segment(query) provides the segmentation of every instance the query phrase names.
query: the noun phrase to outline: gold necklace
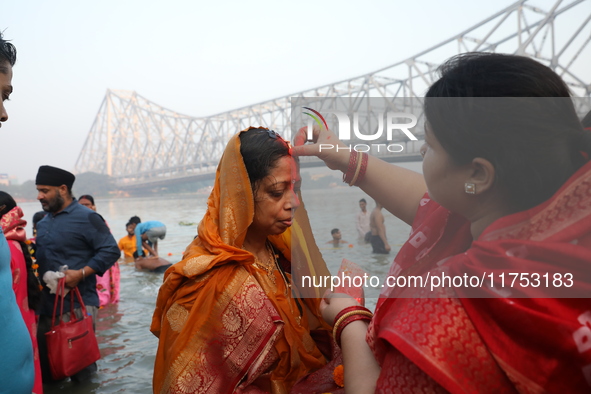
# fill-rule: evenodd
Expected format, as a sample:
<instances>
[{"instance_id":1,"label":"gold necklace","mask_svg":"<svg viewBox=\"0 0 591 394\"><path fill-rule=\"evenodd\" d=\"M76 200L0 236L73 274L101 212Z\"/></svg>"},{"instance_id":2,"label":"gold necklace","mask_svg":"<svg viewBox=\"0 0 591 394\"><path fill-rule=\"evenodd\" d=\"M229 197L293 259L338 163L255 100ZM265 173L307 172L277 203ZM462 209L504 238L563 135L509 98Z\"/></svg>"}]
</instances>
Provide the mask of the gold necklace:
<instances>
[{"instance_id":1,"label":"gold necklace","mask_svg":"<svg viewBox=\"0 0 591 394\"><path fill-rule=\"evenodd\" d=\"M274 265L272 260L270 256L266 262L261 261L258 257L255 256L255 262L254 264L259 268L265 271L270 275L274 270Z\"/></svg>"},{"instance_id":2,"label":"gold necklace","mask_svg":"<svg viewBox=\"0 0 591 394\"><path fill-rule=\"evenodd\" d=\"M296 296L292 293L291 284L286 275L283 269L279 264L278 255L273 252L272 246L269 245L273 254L275 260L275 264L284 282L285 286L285 295L288 301L291 314L295 317L295 320L298 325L301 326L302 312L301 307L298 301ZM292 299L296 304L299 312L296 316L292 307Z\"/></svg>"},{"instance_id":3,"label":"gold necklace","mask_svg":"<svg viewBox=\"0 0 591 394\"><path fill-rule=\"evenodd\" d=\"M266 262L261 261L255 254L255 260L254 265L263 270L267 273L267 275L275 286L276 282L274 272L276 265L277 267L277 262L276 257L272 249L270 248L268 243L266 243L266 249L268 257Z\"/></svg>"},{"instance_id":4,"label":"gold necklace","mask_svg":"<svg viewBox=\"0 0 591 394\"><path fill-rule=\"evenodd\" d=\"M269 241L267 241L266 246L269 258L268 258L266 263L263 263L256 255L254 264L259 268L265 271L276 288L276 280L275 269L278 270L285 284L285 295L288 300L290 311L295 317L297 324L301 326L302 312L297 298L294 300L298 307L299 314L294 314L291 301L290 299L294 297L291 292L291 284L283 270L279 264L278 257Z\"/></svg>"}]
</instances>

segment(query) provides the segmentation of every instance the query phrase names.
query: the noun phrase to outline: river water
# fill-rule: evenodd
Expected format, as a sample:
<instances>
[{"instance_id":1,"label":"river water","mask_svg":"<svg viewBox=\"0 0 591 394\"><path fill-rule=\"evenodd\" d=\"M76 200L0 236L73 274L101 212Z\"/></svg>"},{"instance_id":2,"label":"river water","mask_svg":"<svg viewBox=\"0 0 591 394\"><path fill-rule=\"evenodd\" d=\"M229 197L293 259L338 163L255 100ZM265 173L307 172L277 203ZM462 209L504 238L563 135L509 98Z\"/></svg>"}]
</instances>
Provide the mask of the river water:
<instances>
[{"instance_id":1,"label":"river water","mask_svg":"<svg viewBox=\"0 0 591 394\"><path fill-rule=\"evenodd\" d=\"M122 263L120 301L118 305L110 305L99 310L97 324L97 335L102 356L98 363L99 371L90 382L78 384L67 381L44 387L47 394L67 393L83 394L92 393L151 393L153 366L158 340L149 331L156 298L163 275L135 270L133 263ZM361 266L369 275L385 277L394 255L408 236L410 227L384 210L388 240L393 249L390 255L376 255L371 253L371 246L358 243L355 225L355 216L359 210L358 199L365 198L368 202L368 210L374 207L373 200L356 187L341 186L323 190L319 189L309 190L303 185L303 198L308 211L315 238L332 274L336 274L343 258L347 258ZM167 232L165 240L159 242L159 254L174 264L182 258L182 253L196 234L196 225L205 214L207 194L192 195L96 200L97 211L105 218L116 240L126 235L125 224L131 216L138 215L143 221L158 220L166 224ZM334 249L325 243L331 239L330 230L335 227L341 229L342 239L349 243ZM39 202L20 203L27 221L31 220L34 213L41 210ZM366 293L366 306L374 308L378 291ZM419 171L420 163L410 163L409 168ZM322 169L303 169L317 175ZM76 190L74 185L74 191L82 195L84 190ZM31 229L29 225L27 231L29 236Z\"/></svg>"}]
</instances>

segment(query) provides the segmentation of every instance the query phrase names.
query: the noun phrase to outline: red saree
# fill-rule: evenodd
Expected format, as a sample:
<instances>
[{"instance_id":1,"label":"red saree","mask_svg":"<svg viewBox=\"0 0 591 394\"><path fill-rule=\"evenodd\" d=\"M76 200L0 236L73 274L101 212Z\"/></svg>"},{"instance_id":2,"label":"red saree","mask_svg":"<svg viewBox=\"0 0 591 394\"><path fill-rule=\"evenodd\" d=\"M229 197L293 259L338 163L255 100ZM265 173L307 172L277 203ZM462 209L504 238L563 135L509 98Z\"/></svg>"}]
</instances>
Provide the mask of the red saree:
<instances>
[{"instance_id":1,"label":"red saree","mask_svg":"<svg viewBox=\"0 0 591 394\"><path fill-rule=\"evenodd\" d=\"M548 292L538 286L512 287L505 283L505 289L493 291L487 286L470 289L459 287L435 290L435 294L421 288L389 289L383 292L368 332L368 341L382 369L378 384L378 392L400 392L406 389L436 391L467 392L514 392L531 393L554 392L591 392L591 300L587 298L548 298L548 293L558 297L569 293ZM391 276L436 274L488 276L493 273L495 288L499 287L499 275L503 273L566 272L573 274L573 289L578 289L577 295L591 295L591 161L575 173L549 200L532 209L504 217L494 222L473 243L468 222L440 206L426 196L421 202L409 239L398 254L390 271Z\"/></svg>"}]
</instances>

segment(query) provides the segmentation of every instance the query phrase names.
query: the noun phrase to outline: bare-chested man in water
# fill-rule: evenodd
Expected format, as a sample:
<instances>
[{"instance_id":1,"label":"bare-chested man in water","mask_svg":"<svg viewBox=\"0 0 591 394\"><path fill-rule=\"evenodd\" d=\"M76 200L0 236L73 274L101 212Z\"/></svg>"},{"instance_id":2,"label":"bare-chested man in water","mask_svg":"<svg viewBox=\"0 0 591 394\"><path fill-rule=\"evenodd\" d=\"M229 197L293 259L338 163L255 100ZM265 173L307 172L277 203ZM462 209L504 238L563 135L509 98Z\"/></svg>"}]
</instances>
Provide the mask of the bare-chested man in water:
<instances>
[{"instance_id":1,"label":"bare-chested man in water","mask_svg":"<svg viewBox=\"0 0 591 394\"><path fill-rule=\"evenodd\" d=\"M136 250L133 256L134 258L135 268L139 270L148 270L155 273L163 273L173 264L168 261L160 257L156 256L142 257L138 255Z\"/></svg>"},{"instance_id":2,"label":"bare-chested man in water","mask_svg":"<svg viewBox=\"0 0 591 394\"><path fill-rule=\"evenodd\" d=\"M391 248L387 240L385 227L384 223L385 219L381 211L383 207L379 202L375 201L376 202L376 206L371 213L370 218L371 239L370 240L373 249L373 253L386 254L390 252Z\"/></svg>"}]
</instances>

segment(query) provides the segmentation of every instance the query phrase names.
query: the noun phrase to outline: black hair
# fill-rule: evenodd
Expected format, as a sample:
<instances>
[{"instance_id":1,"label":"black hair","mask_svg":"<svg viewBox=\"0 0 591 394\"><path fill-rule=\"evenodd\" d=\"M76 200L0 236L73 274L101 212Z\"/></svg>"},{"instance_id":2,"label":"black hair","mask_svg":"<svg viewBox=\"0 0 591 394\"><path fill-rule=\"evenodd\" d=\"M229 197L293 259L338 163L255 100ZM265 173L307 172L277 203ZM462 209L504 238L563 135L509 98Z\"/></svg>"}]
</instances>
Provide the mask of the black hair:
<instances>
[{"instance_id":1,"label":"black hair","mask_svg":"<svg viewBox=\"0 0 591 394\"><path fill-rule=\"evenodd\" d=\"M16 49L14 45L3 38L2 32L0 32L0 72L7 73L7 71L3 64L3 63L7 62L12 67L16 63L17 53Z\"/></svg>"},{"instance_id":2,"label":"black hair","mask_svg":"<svg viewBox=\"0 0 591 394\"><path fill-rule=\"evenodd\" d=\"M86 199L90 201L92 205L96 205L95 204L94 198L90 195L83 195L79 197L78 200L79 202L82 199Z\"/></svg>"},{"instance_id":3,"label":"black hair","mask_svg":"<svg viewBox=\"0 0 591 394\"><path fill-rule=\"evenodd\" d=\"M335 228L331 230L331 235L336 233L340 231L339 230L338 228Z\"/></svg>"},{"instance_id":4,"label":"black hair","mask_svg":"<svg viewBox=\"0 0 591 394\"><path fill-rule=\"evenodd\" d=\"M127 227L135 223L130 222L127 222L125 225L125 227Z\"/></svg>"},{"instance_id":5,"label":"black hair","mask_svg":"<svg viewBox=\"0 0 591 394\"><path fill-rule=\"evenodd\" d=\"M38 211L33 215L32 222L33 226L37 226L35 225L44 218L47 214L47 212L43 211Z\"/></svg>"},{"instance_id":6,"label":"black hair","mask_svg":"<svg viewBox=\"0 0 591 394\"><path fill-rule=\"evenodd\" d=\"M591 126L591 111L589 111L581 121L582 124L584 128L590 128Z\"/></svg>"},{"instance_id":7,"label":"black hair","mask_svg":"<svg viewBox=\"0 0 591 394\"><path fill-rule=\"evenodd\" d=\"M137 225L137 224L141 223L141 219L137 216L133 216L129 219L129 223L132 223Z\"/></svg>"},{"instance_id":8,"label":"black hair","mask_svg":"<svg viewBox=\"0 0 591 394\"><path fill-rule=\"evenodd\" d=\"M3 191L0 191L0 218L4 216L7 213L16 207L17 205L15 201L10 194L7 193Z\"/></svg>"},{"instance_id":9,"label":"black hair","mask_svg":"<svg viewBox=\"0 0 591 394\"><path fill-rule=\"evenodd\" d=\"M40 305L41 299L41 292L39 286L40 284L32 268L33 262L29 250L28 245L22 241L18 241L24 257L27 271L27 285L28 305L31 310L36 311ZM0 191L0 218L1 218L17 206L15 200L7 193L3 191Z\"/></svg>"},{"instance_id":10,"label":"black hair","mask_svg":"<svg viewBox=\"0 0 591 394\"><path fill-rule=\"evenodd\" d=\"M360 204L362 202L367 204L366 200L363 198L359 200Z\"/></svg>"},{"instance_id":11,"label":"black hair","mask_svg":"<svg viewBox=\"0 0 591 394\"><path fill-rule=\"evenodd\" d=\"M289 148L286 142L282 139L277 137L274 131L271 131L264 128L254 128L240 134L240 150L250 181L253 195L255 195L261 180L268 176L271 170L275 167L278 160L283 157L290 156Z\"/></svg>"},{"instance_id":12,"label":"black hair","mask_svg":"<svg viewBox=\"0 0 591 394\"><path fill-rule=\"evenodd\" d=\"M587 161L581 151L591 155L591 133L585 132L576 114L569 89L562 79L551 69L530 58L512 55L487 53L467 53L453 57L438 69L442 77L428 89L425 101L425 115L430 128L443 148L458 165L466 165L478 156L491 162L496 172L495 182L512 211L526 210L550 198L571 175Z\"/></svg>"}]
</instances>

